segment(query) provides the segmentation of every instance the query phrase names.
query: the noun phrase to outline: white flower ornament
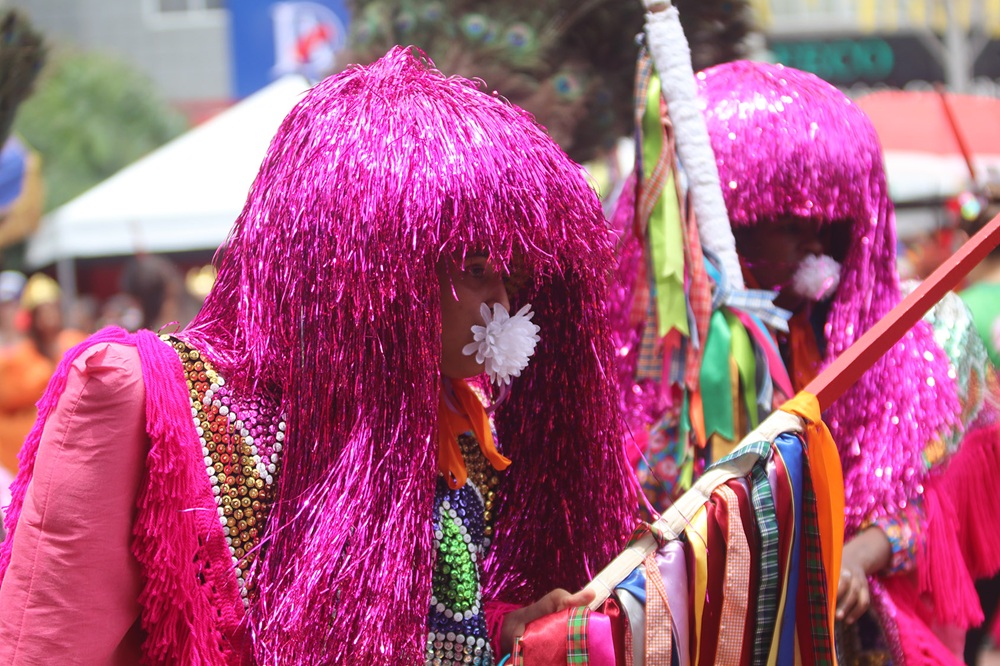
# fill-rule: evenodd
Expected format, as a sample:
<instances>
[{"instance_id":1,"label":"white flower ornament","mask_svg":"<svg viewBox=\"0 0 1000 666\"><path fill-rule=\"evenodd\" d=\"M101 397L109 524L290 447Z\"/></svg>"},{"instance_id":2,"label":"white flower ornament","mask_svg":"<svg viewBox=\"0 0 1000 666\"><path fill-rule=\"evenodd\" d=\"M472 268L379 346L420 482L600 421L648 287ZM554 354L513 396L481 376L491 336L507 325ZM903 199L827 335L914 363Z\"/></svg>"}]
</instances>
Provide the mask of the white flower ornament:
<instances>
[{"instance_id":1,"label":"white flower ornament","mask_svg":"<svg viewBox=\"0 0 1000 666\"><path fill-rule=\"evenodd\" d=\"M540 328L530 321L535 313L530 310L530 304L521 308L515 315L511 316L502 304L495 302L492 313L487 303L480 305L480 312L486 325L472 325L474 342L466 345L462 350L465 355L475 355L477 363L485 364L485 369L493 382L500 386L510 384L510 378L519 376L533 354L539 338L537 334Z\"/></svg>"},{"instance_id":2,"label":"white flower ornament","mask_svg":"<svg viewBox=\"0 0 1000 666\"><path fill-rule=\"evenodd\" d=\"M797 294L815 302L822 302L831 297L836 291L840 282L841 265L831 257L824 255L809 255L801 261L798 269L793 277L793 289Z\"/></svg>"}]
</instances>

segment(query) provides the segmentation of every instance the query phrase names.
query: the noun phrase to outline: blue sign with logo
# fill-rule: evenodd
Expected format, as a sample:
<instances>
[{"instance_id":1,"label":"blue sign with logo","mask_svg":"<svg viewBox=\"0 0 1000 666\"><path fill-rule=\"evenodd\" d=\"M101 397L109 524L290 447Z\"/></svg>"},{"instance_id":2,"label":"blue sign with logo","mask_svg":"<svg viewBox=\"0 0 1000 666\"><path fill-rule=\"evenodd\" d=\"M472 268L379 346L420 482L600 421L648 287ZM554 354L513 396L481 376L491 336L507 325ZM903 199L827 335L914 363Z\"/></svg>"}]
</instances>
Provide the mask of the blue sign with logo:
<instances>
[{"instance_id":1,"label":"blue sign with logo","mask_svg":"<svg viewBox=\"0 0 1000 666\"><path fill-rule=\"evenodd\" d=\"M267 0L232 0L228 3L231 22L231 46L234 97L245 97L285 74L299 73L314 81L337 70L336 55L346 47L349 16L344 0L283 1Z\"/></svg>"}]
</instances>

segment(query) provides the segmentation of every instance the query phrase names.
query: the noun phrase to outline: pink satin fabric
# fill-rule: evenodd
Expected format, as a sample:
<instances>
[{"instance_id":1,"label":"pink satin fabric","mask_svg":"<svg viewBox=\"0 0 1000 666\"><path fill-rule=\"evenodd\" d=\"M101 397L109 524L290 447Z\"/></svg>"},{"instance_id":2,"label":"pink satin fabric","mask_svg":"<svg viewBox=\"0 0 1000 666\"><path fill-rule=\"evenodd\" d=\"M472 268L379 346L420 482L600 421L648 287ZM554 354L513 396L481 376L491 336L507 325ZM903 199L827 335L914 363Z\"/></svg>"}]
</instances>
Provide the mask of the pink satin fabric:
<instances>
[{"instance_id":1,"label":"pink satin fabric","mask_svg":"<svg viewBox=\"0 0 1000 666\"><path fill-rule=\"evenodd\" d=\"M564 610L540 618L528 624L523 635L520 650L520 658L532 666L563 666L567 663L569 610ZM615 643L612 628L612 620L608 615L598 612L591 612L588 619L587 640L587 649L590 666L616 666Z\"/></svg>"},{"instance_id":2,"label":"pink satin fabric","mask_svg":"<svg viewBox=\"0 0 1000 666\"><path fill-rule=\"evenodd\" d=\"M589 615L588 630L588 639L587 643L590 666L616 666L615 643L612 631L611 617L602 613L593 612Z\"/></svg>"},{"instance_id":3,"label":"pink satin fabric","mask_svg":"<svg viewBox=\"0 0 1000 666\"><path fill-rule=\"evenodd\" d=\"M72 364L65 391L43 432L33 477L18 524L11 562L0 591L0 664L64 663L125 665L138 663L143 635L138 621L140 611L137 599L142 585L138 565L130 550L135 501L144 470L148 443L145 431L144 391L138 354L135 347L105 343L86 350Z\"/></svg>"}]
</instances>

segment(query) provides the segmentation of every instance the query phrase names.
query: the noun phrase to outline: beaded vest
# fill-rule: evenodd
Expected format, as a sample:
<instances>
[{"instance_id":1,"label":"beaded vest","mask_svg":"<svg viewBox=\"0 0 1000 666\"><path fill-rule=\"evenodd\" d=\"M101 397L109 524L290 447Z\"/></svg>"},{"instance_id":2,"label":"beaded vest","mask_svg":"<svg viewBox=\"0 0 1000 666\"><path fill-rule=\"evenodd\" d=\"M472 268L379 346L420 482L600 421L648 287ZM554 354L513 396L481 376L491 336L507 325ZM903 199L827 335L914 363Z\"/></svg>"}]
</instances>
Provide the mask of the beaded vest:
<instances>
[{"instance_id":1,"label":"beaded vest","mask_svg":"<svg viewBox=\"0 0 1000 666\"><path fill-rule=\"evenodd\" d=\"M254 593L253 565L258 559L258 548L274 495L274 487L278 474L286 427L275 401L261 398L243 399L233 394L224 379L198 350L171 336L161 336L177 353L181 361L189 392L194 426L201 440L207 479L211 484L222 529L225 536L244 606L249 606Z\"/></svg>"},{"instance_id":2,"label":"beaded vest","mask_svg":"<svg viewBox=\"0 0 1000 666\"><path fill-rule=\"evenodd\" d=\"M494 500L498 474L480 451L479 443L470 432L458 436L458 442L468 473L466 484L454 490L450 489L443 476L438 475L432 520L435 552L426 654L428 665L474 664L478 666L490 666L495 662L487 632L481 590L482 562L491 544Z\"/></svg>"}]
</instances>

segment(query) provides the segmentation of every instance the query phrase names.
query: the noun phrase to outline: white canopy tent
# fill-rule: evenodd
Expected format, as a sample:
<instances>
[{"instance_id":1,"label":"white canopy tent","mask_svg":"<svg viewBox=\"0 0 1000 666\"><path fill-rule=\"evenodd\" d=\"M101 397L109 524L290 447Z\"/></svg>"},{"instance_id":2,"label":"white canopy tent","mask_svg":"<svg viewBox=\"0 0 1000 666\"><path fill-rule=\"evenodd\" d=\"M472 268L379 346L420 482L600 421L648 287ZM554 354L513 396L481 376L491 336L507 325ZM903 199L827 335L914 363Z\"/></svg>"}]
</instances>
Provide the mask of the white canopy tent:
<instances>
[{"instance_id":1,"label":"white canopy tent","mask_svg":"<svg viewBox=\"0 0 1000 666\"><path fill-rule=\"evenodd\" d=\"M918 90L883 90L859 97L855 102L871 119L883 147L890 194L897 207L897 232L901 238L921 234L948 224L948 215L944 205L946 201L966 190L977 189L1000 178L1000 99Z\"/></svg>"},{"instance_id":2,"label":"white canopy tent","mask_svg":"<svg viewBox=\"0 0 1000 666\"><path fill-rule=\"evenodd\" d=\"M31 269L57 264L64 288L74 292L72 264L73 259L127 255L140 251L156 253L215 249L223 243L244 202L270 141L282 121L309 85L299 76L285 76L118 172L113 176L44 217L38 230L29 240L25 259Z\"/></svg>"}]
</instances>

